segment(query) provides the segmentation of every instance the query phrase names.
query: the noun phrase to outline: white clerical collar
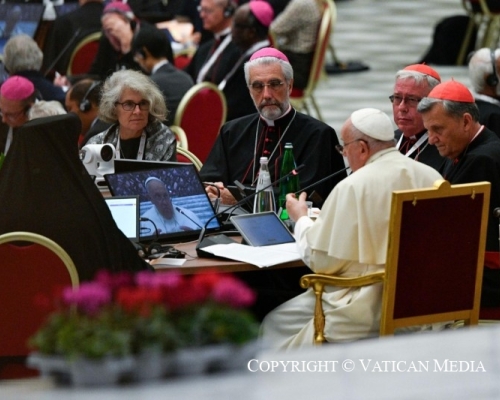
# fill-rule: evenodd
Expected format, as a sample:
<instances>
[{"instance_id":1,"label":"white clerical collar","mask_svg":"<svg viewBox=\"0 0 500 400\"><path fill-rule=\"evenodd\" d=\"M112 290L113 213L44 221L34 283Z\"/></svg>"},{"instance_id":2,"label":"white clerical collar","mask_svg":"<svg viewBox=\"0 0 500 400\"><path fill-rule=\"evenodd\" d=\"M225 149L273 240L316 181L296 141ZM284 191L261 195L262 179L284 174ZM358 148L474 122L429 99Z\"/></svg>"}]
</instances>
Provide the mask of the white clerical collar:
<instances>
[{"instance_id":1,"label":"white clerical collar","mask_svg":"<svg viewBox=\"0 0 500 400\"><path fill-rule=\"evenodd\" d=\"M493 97L482 94L476 93L474 93L474 97L476 100L480 100L496 105L500 107L500 101Z\"/></svg>"},{"instance_id":2,"label":"white clerical collar","mask_svg":"<svg viewBox=\"0 0 500 400\"><path fill-rule=\"evenodd\" d=\"M274 126L275 124L275 120L271 120L266 118L263 116L260 117L266 122L267 126ZM283 118L290 112L292 108L290 104L289 107L287 111L281 116L276 120L279 120Z\"/></svg>"},{"instance_id":3,"label":"white clerical collar","mask_svg":"<svg viewBox=\"0 0 500 400\"><path fill-rule=\"evenodd\" d=\"M153 74L157 72L159 68L160 68L164 65L168 64L168 60L164 59L166 60L163 60L154 65L154 66L151 71L151 74Z\"/></svg>"},{"instance_id":4,"label":"white clerical collar","mask_svg":"<svg viewBox=\"0 0 500 400\"><path fill-rule=\"evenodd\" d=\"M225 36L231 33L231 27L228 27L221 31L216 33L214 33L214 38L217 40L221 38L223 36Z\"/></svg>"}]
</instances>

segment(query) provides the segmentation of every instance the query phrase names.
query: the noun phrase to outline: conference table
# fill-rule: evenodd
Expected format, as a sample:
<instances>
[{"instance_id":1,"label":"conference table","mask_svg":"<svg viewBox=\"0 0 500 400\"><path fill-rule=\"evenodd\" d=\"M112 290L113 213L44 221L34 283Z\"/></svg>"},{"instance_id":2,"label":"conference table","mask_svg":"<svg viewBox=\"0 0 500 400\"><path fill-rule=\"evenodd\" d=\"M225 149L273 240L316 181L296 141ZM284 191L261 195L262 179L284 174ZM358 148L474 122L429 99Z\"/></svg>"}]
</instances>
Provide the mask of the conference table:
<instances>
[{"instance_id":1,"label":"conference table","mask_svg":"<svg viewBox=\"0 0 500 400\"><path fill-rule=\"evenodd\" d=\"M303 260L292 261L269 267L263 268L247 263L219 257L207 258L198 256L196 250L197 240L190 242L175 244L174 248L184 253L185 258L161 258L151 261L151 265L157 270L175 270L187 274L197 273L216 270L222 272L242 272L275 269L305 267ZM241 236L234 236L233 238L237 243L241 242Z\"/></svg>"}]
</instances>

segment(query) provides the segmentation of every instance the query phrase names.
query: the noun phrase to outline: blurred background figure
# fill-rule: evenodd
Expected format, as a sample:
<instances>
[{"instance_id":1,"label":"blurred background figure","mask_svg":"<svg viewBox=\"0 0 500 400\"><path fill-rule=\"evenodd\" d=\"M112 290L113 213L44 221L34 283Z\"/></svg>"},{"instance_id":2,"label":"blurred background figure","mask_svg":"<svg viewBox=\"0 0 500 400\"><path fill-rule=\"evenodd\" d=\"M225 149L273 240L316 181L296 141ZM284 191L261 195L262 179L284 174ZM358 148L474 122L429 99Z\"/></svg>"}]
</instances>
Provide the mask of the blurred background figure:
<instances>
[{"instance_id":1,"label":"blurred background figure","mask_svg":"<svg viewBox=\"0 0 500 400\"><path fill-rule=\"evenodd\" d=\"M167 110L162 93L151 79L140 72L130 70L116 71L105 82L103 87L99 110L99 118L105 122L112 123L111 127L90 139L87 143L92 144L112 143L116 150L116 158L161 161L176 161L176 138L170 129L161 122L167 118Z\"/></svg>"},{"instance_id":2,"label":"blurred background figure","mask_svg":"<svg viewBox=\"0 0 500 400\"><path fill-rule=\"evenodd\" d=\"M193 85L193 80L187 73L176 68L173 62L172 50L169 41L164 32L151 25L144 25L140 31L135 35L132 44L132 51L136 61L158 86L162 92L169 112L165 123L170 126L173 122L178 105L184 95Z\"/></svg>"},{"instance_id":3,"label":"blurred background figure","mask_svg":"<svg viewBox=\"0 0 500 400\"><path fill-rule=\"evenodd\" d=\"M4 61L5 67L10 76L16 75L24 77L32 82L42 99L47 101L54 100L59 101L63 106L65 96L64 92L61 88L56 86L43 75L40 70L42 66L43 58L43 54L35 41L29 35L21 34L13 37L7 41L4 50Z\"/></svg>"},{"instance_id":4,"label":"blurred background figure","mask_svg":"<svg viewBox=\"0 0 500 400\"><path fill-rule=\"evenodd\" d=\"M65 105L67 112L73 112L78 116L81 122L81 130L78 141L79 146L83 146L91 137L107 129L111 124L103 122L98 118L100 97L100 92L102 88L102 82L89 79L84 79L71 86L66 94Z\"/></svg>"},{"instance_id":5,"label":"blurred background figure","mask_svg":"<svg viewBox=\"0 0 500 400\"><path fill-rule=\"evenodd\" d=\"M28 116L29 120L33 120L33 119L46 117L66 114L66 111L62 105L57 101L47 101L41 100L34 103L30 108L28 112Z\"/></svg>"}]
</instances>

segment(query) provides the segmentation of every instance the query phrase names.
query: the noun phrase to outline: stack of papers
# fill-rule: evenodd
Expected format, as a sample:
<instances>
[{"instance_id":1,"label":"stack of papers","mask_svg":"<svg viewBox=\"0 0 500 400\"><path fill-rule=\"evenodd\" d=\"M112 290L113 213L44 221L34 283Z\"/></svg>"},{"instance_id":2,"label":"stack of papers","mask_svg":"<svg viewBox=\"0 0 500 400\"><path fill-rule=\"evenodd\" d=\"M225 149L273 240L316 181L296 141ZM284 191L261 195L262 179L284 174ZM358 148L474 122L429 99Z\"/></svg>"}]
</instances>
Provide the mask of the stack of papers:
<instances>
[{"instance_id":1,"label":"stack of papers","mask_svg":"<svg viewBox=\"0 0 500 400\"><path fill-rule=\"evenodd\" d=\"M297 244L294 242L292 243L284 243L284 244L255 247L236 243L228 244L222 244L214 245L203 248L203 250L217 256L243 262L254 265L258 267L263 268L299 260L301 259L297 248Z\"/></svg>"}]
</instances>

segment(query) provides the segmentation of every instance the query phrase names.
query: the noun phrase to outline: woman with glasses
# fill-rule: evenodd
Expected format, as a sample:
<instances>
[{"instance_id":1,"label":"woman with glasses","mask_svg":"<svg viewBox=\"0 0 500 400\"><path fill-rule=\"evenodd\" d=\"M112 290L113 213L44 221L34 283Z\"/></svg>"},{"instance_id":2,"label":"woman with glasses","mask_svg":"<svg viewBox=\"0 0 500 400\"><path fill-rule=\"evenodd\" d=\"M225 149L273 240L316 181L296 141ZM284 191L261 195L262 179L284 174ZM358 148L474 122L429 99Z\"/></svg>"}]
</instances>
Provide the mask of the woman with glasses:
<instances>
[{"instance_id":1,"label":"woman with glasses","mask_svg":"<svg viewBox=\"0 0 500 400\"><path fill-rule=\"evenodd\" d=\"M99 119L112 124L107 130L89 139L88 144L98 144L109 143L114 145L116 150L115 159L129 159L163 161L176 161L176 142L175 137L171 130L161 122L166 120L167 110L162 93L150 78L139 72L131 70L122 70L114 73L104 82L99 112Z\"/></svg>"}]
</instances>

